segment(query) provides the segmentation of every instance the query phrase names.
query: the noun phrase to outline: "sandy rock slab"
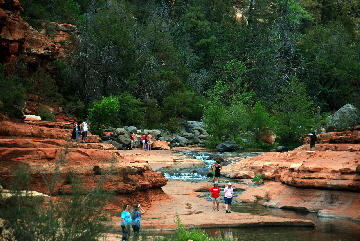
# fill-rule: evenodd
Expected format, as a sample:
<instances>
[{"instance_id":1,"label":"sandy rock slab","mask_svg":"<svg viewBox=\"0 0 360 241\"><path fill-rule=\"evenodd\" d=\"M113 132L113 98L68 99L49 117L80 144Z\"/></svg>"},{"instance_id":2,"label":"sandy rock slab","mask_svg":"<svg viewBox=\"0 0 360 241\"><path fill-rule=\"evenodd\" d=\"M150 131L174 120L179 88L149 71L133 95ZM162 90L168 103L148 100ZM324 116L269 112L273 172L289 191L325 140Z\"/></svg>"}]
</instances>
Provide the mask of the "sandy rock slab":
<instances>
[{"instance_id":1,"label":"sandy rock slab","mask_svg":"<svg viewBox=\"0 0 360 241\"><path fill-rule=\"evenodd\" d=\"M212 206L212 202L209 202L197 196L196 190L201 189L206 189L211 187L211 183L207 182L200 182L194 183L175 180L169 180L166 186L162 187L163 191L170 197L165 200L154 201L151 206L146 209L142 219L142 229L171 230L177 227L176 221L178 217L182 224L190 228L239 227L272 226L303 226L312 227L316 225L310 220L295 219L267 216L259 216L246 213L239 213L235 212L229 213L225 213L225 209L221 206L219 211L213 211ZM116 225L120 221L117 218Z\"/></svg>"},{"instance_id":2,"label":"sandy rock slab","mask_svg":"<svg viewBox=\"0 0 360 241\"><path fill-rule=\"evenodd\" d=\"M276 208L298 210L317 213L318 216L327 217L344 218L349 219L360 220L360 194L355 192L351 192L331 190L311 189L306 189L289 186L278 182L265 182L265 185L250 187L248 188L236 198L237 201L242 202L256 202L257 198L265 198L269 200L263 204L266 206Z\"/></svg>"}]
</instances>

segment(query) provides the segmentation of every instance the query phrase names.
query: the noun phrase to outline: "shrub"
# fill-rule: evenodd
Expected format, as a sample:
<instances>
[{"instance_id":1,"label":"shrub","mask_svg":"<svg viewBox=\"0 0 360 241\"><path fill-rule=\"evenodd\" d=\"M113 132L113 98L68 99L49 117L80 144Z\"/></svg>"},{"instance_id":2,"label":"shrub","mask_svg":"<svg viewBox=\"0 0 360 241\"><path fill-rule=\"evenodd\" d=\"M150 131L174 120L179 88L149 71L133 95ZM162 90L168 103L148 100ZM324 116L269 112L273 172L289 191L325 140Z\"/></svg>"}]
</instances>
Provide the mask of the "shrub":
<instances>
[{"instance_id":1,"label":"shrub","mask_svg":"<svg viewBox=\"0 0 360 241\"><path fill-rule=\"evenodd\" d=\"M6 77L4 73L5 69L5 66L0 64L0 112L1 112L11 117L18 117L23 115L22 110L25 109L25 90L21 84L17 77Z\"/></svg>"},{"instance_id":2,"label":"shrub","mask_svg":"<svg viewBox=\"0 0 360 241\"><path fill-rule=\"evenodd\" d=\"M104 97L100 100L98 101L94 101L93 106L94 107L89 109L89 115L88 117L91 124L91 133L94 134L99 135L103 135L103 126L109 127L108 126L113 123L114 123L117 118L118 113L120 109L120 107L119 102L117 98L113 96L108 96L110 97Z\"/></svg>"},{"instance_id":3,"label":"shrub","mask_svg":"<svg viewBox=\"0 0 360 241\"><path fill-rule=\"evenodd\" d=\"M96 241L112 228L102 223L105 203L108 199L108 194L101 189L103 179L99 181L96 188L89 191L83 186L78 176L73 175L71 179L71 186L70 195L59 195L55 201L50 197L49 203L40 198L33 198L28 191L32 173L37 170L31 170L28 166L24 165L13 171L11 180L12 184L9 188L13 195L11 199L6 199L0 195L0 218L4 220L3 225L4 229L0 229L0 236L5 240L33 240L44 241L51 240L55 241L70 240L68 241L83 240ZM61 154L50 176L39 173L44 179L50 194L53 194L55 186L61 185L62 180L60 169L65 167L69 153L68 144L65 149L61 149ZM21 193L22 190L26 191Z\"/></svg>"},{"instance_id":4,"label":"shrub","mask_svg":"<svg viewBox=\"0 0 360 241\"><path fill-rule=\"evenodd\" d=\"M230 238L225 238L225 239L220 236L219 237L211 238L205 231L198 229L194 229L190 230L185 227L181 222L180 217L179 219L178 215L176 219L177 227L174 234L169 237L163 237L154 239L157 241L174 241L172 240L181 241L186 241L190 240L195 241L231 241L234 239Z\"/></svg>"},{"instance_id":5,"label":"shrub","mask_svg":"<svg viewBox=\"0 0 360 241\"><path fill-rule=\"evenodd\" d=\"M37 110L37 115L39 115L40 116L42 120L47 121L54 121L52 122L56 121L56 119L53 112L48 108L46 106L40 105L38 109Z\"/></svg>"}]
</instances>

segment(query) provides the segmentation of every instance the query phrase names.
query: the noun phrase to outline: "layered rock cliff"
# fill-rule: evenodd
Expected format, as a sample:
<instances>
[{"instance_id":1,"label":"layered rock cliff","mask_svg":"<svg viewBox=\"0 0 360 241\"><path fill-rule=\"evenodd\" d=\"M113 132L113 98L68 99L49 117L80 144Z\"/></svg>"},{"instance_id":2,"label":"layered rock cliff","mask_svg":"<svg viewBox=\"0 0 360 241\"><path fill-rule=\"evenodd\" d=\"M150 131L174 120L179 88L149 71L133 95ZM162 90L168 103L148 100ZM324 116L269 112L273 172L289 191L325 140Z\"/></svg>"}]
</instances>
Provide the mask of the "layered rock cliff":
<instances>
[{"instance_id":1,"label":"layered rock cliff","mask_svg":"<svg viewBox=\"0 0 360 241\"><path fill-rule=\"evenodd\" d=\"M299 210L313 212L317 212L319 216L348 218L355 219L360 219L360 214L359 210L360 202L360 144L357 144L360 132L356 130L355 131L339 132L321 134L318 138L319 143L310 150L310 145L304 145L292 151L286 152L270 152L248 159L235 158L232 165L225 166L222 171L225 176L236 179L246 179L251 183L251 179L257 174L261 174L265 184L257 185L252 185L236 198L242 202L256 202L258 198L264 198L268 200L264 205L271 207Z\"/></svg>"},{"instance_id":2,"label":"layered rock cliff","mask_svg":"<svg viewBox=\"0 0 360 241\"><path fill-rule=\"evenodd\" d=\"M60 171L59 178L52 193L54 195L66 194L71 188L70 176L75 175L81 178L85 188L89 190L101 184L104 189L114 191L119 197L115 207L119 210L123 202L140 202L146 205L156 196L162 193L161 187L167 184L167 180L161 173L153 171L146 158L141 158L141 154L128 153L116 150L114 146L102 143L99 137L95 135L88 136L87 143L78 143L70 140L72 126L71 122L22 121L17 123L6 120L0 121L0 177L4 188L10 185L14 170L21 166L27 166L31 172L31 181L29 189L46 194L50 193L49 185L46 181L51 179L56 169Z\"/></svg>"},{"instance_id":3,"label":"layered rock cliff","mask_svg":"<svg viewBox=\"0 0 360 241\"><path fill-rule=\"evenodd\" d=\"M19 1L15 0L10 1L6 0L0 0L0 63L7 65L7 73L11 73L15 71L16 64L20 62L24 63L30 71L35 69L40 66L45 69L51 69L53 60L64 58L73 52L77 38L77 30L75 26L69 24L47 23L43 23L43 29L38 31L33 28L21 17L21 13L23 10Z\"/></svg>"}]
</instances>

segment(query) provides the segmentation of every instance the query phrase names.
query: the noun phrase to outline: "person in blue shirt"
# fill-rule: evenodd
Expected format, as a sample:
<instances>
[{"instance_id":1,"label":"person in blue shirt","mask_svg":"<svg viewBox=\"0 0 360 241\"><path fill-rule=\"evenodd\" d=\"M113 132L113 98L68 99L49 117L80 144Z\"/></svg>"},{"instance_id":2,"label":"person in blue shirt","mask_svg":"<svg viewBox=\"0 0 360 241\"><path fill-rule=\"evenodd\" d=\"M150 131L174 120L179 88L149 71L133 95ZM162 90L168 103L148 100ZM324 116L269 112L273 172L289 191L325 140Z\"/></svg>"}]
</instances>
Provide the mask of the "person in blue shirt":
<instances>
[{"instance_id":1,"label":"person in blue shirt","mask_svg":"<svg viewBox=\"0 0 360 241\"><path fill-rule=\"evenodd\" d=\"M132 226L134 234L134 240L137 240L139 236L141 221L141 215L146 212L142 209L142 208L140 204L134 204L133 209L133 211L131 213L132 222Z\"/></svg>"},{"instance_id":2,"label":"person in blue shirt","mask_svg":"<svg viewBox=\"0 0 360 241\"><path fill-rule=\"evenodd\" d=\"M130 212L130 206L129 204L125 204L122 213L121 211L120 220L120 224L122 229L123 237L122 235L122 240L125 241L130 237L130 227L132 224L132 220Z\"/></svg>"}]
</instances>

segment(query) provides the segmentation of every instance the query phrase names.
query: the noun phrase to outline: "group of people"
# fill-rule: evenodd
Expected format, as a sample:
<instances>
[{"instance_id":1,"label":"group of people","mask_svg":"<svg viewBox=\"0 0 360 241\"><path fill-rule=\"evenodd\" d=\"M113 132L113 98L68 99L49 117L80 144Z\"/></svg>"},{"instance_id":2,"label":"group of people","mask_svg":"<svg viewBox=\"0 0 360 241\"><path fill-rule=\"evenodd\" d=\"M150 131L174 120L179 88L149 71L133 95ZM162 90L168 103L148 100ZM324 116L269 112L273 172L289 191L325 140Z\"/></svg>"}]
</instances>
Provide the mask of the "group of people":
<instances>
[{"instance_id":1,"label":"group of people","mask_svg":"<svg viewBox=\"0 0 360 241\"><path fill-rule=\"evenodd\" d=\"M134 204L132 210L130 205L129 204L125 204L123 210L120 215L120 227L121 225L123 235L122 238L123 241L128 240L130 236L131 228L132 226L133 234L134 232L133 240L137 240L139 236L141 224L141 215L145 212L141 206L140 204Z\"/></svg>"},{"instance_id":2,"label":"group of people","mask_svg":"<svg viewBox=\"0 0 360 241\"><path fill-rule=\"evenodd\" d=\"M214 185L210 190L211 194L211 198L213 202L213 208L214 212L215 210L219 211L219 203L221 189L217 186L220 181L220 174L222 167L220 163L220 161L216 161L211 167L213 177L213 181ZM226 213L231 213L231 205L233 197L234 190L231 183L229 182L227 186L224 189L224 198Z\"/></svg>"},{"instance_id":3,"label":"group of people","mask_svg":"<svg viewBox=\"0 0 360 241\"><path fill-rule=\"evenodd\" d=\"M74 123L74 127L72 133L72 139L77 141L78 143L80 140L80 135L81 137L81 141L84 143L86 143L86 139L88 135L88 132L90 128L90 123L89 125L88 120L86 120L82 122L81 121L77 122Z\"/></svg>"},{"instance_id":4,"label":"group of people","mask_svg":"<svg viewBox=\"0 0 360 241\"><path fill-rule=\"evenodd\" d=\"M227 186L224 189L224 193L223 191L224 197L224 198L226 213L231 213L231 205L233 197L234 191L234 190L231 183L229 182ZM211 194L211 198L213 203L213 209L215 212L215 210L219 211L219 202L221 190L218 186L218 182L214 182L213 186L210 190Z\"/></svg>"},{"instance_id":5,"label":"group of people","mask_svg":"<svg viewBox=\"0 0 360 241\"><path fill-rule=\"evenodd\" d=\"M149 133L145 134L144 133L141 137L141 149L146 150L151 150L151 149L153 142L153 138L151 134ZM138 137L136 132L131 132L130 135L131 147L132 149L137 147L137 141Z\"/></svg>"},{"instance_id":6,"label":"group of people","mask_svg":"<svg viewBox=\"0 0 360 241\"><path fill-rule=\"evenodd\" d=\"M149 133L148 133L145 135L146 134L142 135L141 139L142 143L142 149L147 150L151 150L151 149L153 142L153 138L151 134Z\"/></svg>"}]
</instances>

